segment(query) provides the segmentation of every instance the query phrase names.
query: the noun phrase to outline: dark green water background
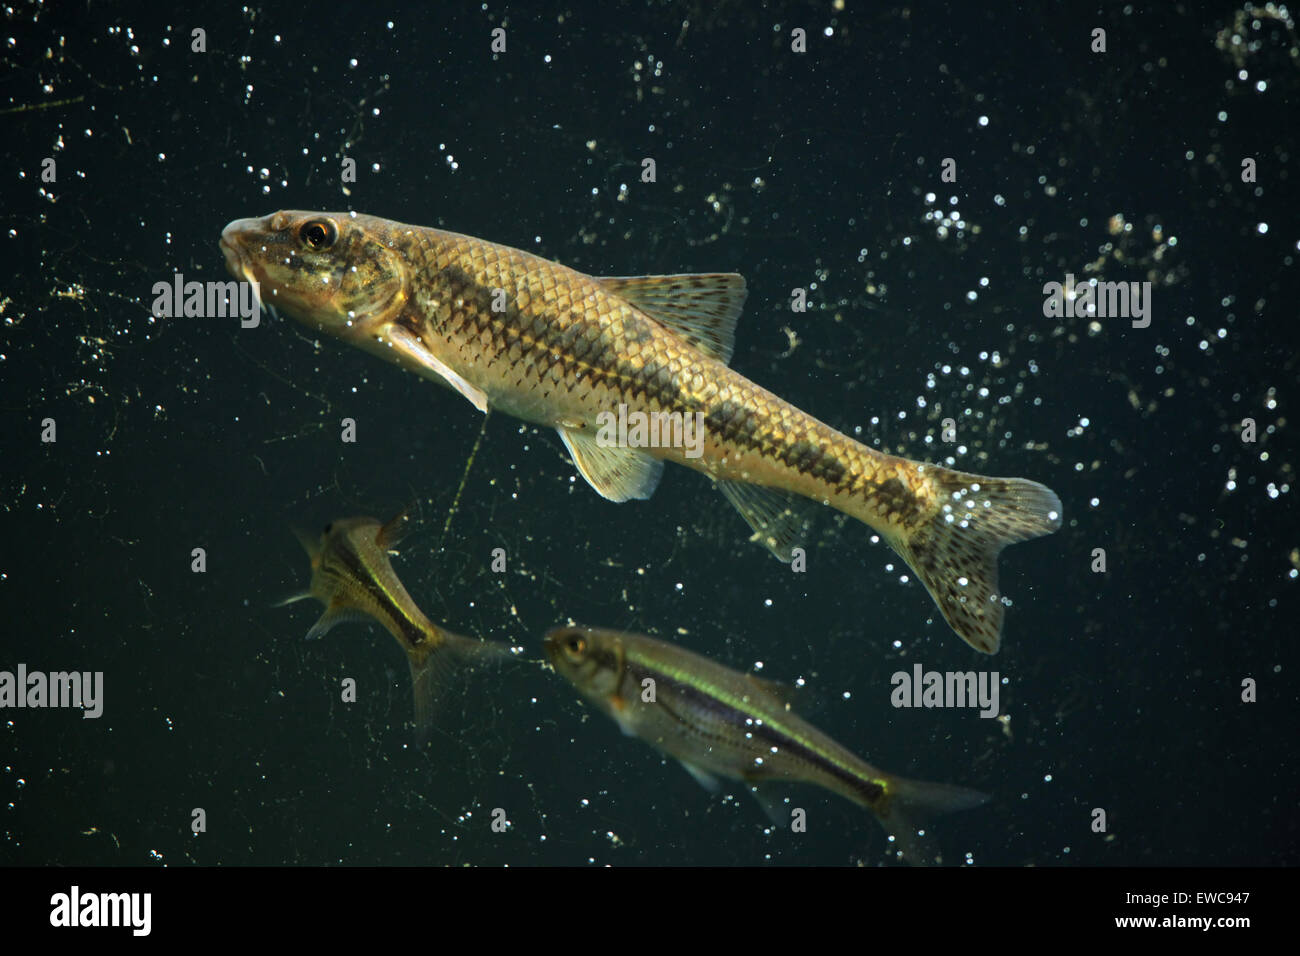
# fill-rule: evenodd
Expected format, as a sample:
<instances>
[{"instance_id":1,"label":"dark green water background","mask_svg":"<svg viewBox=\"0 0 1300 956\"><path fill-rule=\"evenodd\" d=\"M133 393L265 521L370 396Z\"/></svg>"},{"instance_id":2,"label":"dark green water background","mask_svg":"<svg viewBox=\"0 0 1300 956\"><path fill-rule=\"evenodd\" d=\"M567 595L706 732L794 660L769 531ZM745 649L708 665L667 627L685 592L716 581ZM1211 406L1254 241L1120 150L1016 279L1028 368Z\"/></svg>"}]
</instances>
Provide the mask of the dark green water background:
<instances>
[{"instance_id":1,"label":"dark green water background","mask_svg":"<svg viewBox=\"0 0 1300 956\"><path fill-rule=\"evenodd\" d=\"M1298 75L1289 23L1153 4L904 7L851 2L839 13L828 4L590 4L542 14L514 6L445 4L390 15L373 4L283 5L165 16L148 6L18 5L0 29L0 301L0 668L104 671L105 712L0 711L0 864L843 864L883 860L883 835L866 812L815 788L790 792L810 817L807 834L777 833L739 787L718 798L582 704L559 677L531 663L465 679L431 752L411 751L406 666L398 646L378 628L351 624L307 645L315 605L269 606L307 581L308 565L289 528L419 504L424 519L396 566L429 616L458 631L512 641L535 661L544 629L567 620L648 631L773 679L806 679L800 711L883 769L987 790L994 802L941 823L949 860L1008 865L1296 863L1295 461ZM482 417L460 397L288 322L150 318L155 281L226 278L216 238L226 221L280 208L353 209L524 247L595 275L738 270L750 283L734 367L805 410L877 447L937 460L940 419L957 418L963 469L1039 479L1061 494L1067 523L1057 535L1007 550L1001 566L1010 609L1001 654L984 659L955 638L893 554L864 528L823 514L802 575L771 559L703 476L671 467L652 501L613 506L577 479L556 435L494 414L466 478ZM1154 282L1152 324L1044 318L1042 285L1092 264L1109 280ZM894 710L889 676L918 662L937 670L997 669L1006 724L965 711ZM346 196L338 174L345 155L361 170ZM792 288L810 288L808 313L789 311ZM339 443L341 418L358 421L359 442ZM338 700L343 677L358 681L358 703ZM1257 159L1258 183L1241 182L1241 158ZM1107 30L1107 53L1089 52L1092 28ZM192 548L207 549L207 573L190 572ZM39 442L43 418L57 421L57 444ZM1251 416L1260 440L1244 445L1236 431ZM39 181L43 158L57 159L57 183ZM790 51L792 28L807 29L807 53ZM939 180L943 157L956 158L957 183ZM657 183L639 181L645 156L657 160ZM506 53L488 49L495 27L506 27ZM207 53L190 52L193 28L206 30ZM495 547L509 556L505 575L488 568ZM193 808L206 810L207 832L190 833ZM1245 678L1258 682L1258 703L1240 701ZM1091 572L1094 548L1106 549L1107 573ZM1093 808L1105 809L1108 833L1092 832ZM494 807L512 823L504 834L489 827Z\"/></svg>"}]
</instances>

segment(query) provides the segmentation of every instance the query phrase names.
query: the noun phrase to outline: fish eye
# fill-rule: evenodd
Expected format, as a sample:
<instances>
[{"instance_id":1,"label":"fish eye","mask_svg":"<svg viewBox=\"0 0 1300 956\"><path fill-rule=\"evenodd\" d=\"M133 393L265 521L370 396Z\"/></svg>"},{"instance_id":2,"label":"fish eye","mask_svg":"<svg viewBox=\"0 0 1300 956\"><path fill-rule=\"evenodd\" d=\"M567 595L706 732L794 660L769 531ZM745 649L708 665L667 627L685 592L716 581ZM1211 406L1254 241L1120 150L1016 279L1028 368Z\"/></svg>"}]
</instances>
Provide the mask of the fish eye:
<instances>
[{"instance_id":1,"label":"fish eye","mask_svg":"<svg viewBox=\"0 0 1300 956\"><path fill-rule=\"evenodd\" d=\"M564 641L564 647L567 653L574 657L579 657L585 653L587 647L587 643L581 635L575 633L569 635Z\"/></svg>"},{"instance_id":2,"label":"fish eye","mask_svg":"<svg viewBox=\"0 0 1300 956\"><path fill-rule=\"evenodd\" d=\"M333 245L338 237L338 230L336 225L328 219L306 221L299 229L299 239L306 247L317 251L327 249Z\"/></svg>"}]
</instances>

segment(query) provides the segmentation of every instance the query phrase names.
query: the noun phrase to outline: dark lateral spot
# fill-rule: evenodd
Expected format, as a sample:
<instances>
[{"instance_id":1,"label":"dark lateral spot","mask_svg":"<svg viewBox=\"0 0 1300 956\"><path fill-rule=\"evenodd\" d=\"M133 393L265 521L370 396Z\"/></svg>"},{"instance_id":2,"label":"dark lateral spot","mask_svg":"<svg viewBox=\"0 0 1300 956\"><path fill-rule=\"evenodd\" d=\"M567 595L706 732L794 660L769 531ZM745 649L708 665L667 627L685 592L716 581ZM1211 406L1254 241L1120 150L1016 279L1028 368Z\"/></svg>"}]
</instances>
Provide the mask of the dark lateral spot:
<instances>
[{"instance_id":1,"label":"dark lateral spot","mask_svg":"<svg viewBox=\"0 0 1300 956\"><path fill-rule=\"evenodd\" d=\"M706 422L711 430L726 440L752 447L758 447L755 438L756 424L751 413L743 404L727 400L723 400L712 405L706 414Z\"/></svg>"},{"instance_id":2,"label":"dark lateral spot","mask_svg":"<svg viewBox=\"0 0 1300 956\"><path fill-rule=\"evenodd\" d=\"M629 397L639 397L656 403L665 408L675 408L679 402L671 371L666 365L654 359L643 362L628 360L619 356L614 363L614 374L622 384L622 388Z\"/></svg>"},{"instance_id":3,"label":"dark lateral spot","mask_svg":"<svg viewBox=\"0 0 1300 956\"><path fill-rule=\"evenodd\" d=\"M827 482L838 487L844 483L848 474L848 469L834 454L826 454L822 460L821 466L823 479Z\"/></svg>"},{"instance_id":4,"label":"dark lateral spot","mask_svg":"<svg viewBox=\"0 0 1300 956\"><path fill-rule=\"evenodd\" d=\"M643 344L651 340L653 336L652 330L643 322L627 322L624 328L624 333L628 343Z\"/></svg>"},{"instance_id":5,"label":"dark lateral spot","mask_svg":"<svg viewBox=\"0 0 1300 956\"><path fill-rule=\"evenodd\" d=\"M572 354L575 359L582 360L587 358L592 349L592 343L590 337L585 335L575 338L572 348Z\"/></svg>"},{"instance_id":6,"label":"dark lateral spot","mask_svg":"<svg viewBox=\"0 0 1300 956\"><path fill-rule=\"evenodd\" d=\"M838 486L843 480L846 472L845 466L832 452L813 442L806 440L801 440L792 444L783 454L783 460L802 473L808 474L828 483Z\"/></svg>"},{"instance_id":7,"label":"dark lateral spot","mask_svg":"<svg viewBox=\"0 0 1300 956\"><path fill-rule=\"evenodd\" d=\"M897 477L892 477L876 486L874 497L886 514L902 515L913 509L915 505L914 497Z\"/></svg>"},{"instance_id":8,"label":"dark lateral spot","mask_svg":"<svg viewBox=\"0 0 1300 956\"><path fill-rule=\"evenodd\" d=\"M662 363L655 359L651 358L643 362L640 369L640 376L647 385L652 386L658 386L661 382L664 375L668 370Z\"/></svg>"},{"instance_id":9,"label":"dark lateral spot","mask_svg":"<svg viewBox=\"0 0 1300 956\"><path fill-rule=\"evenodd\" d=\"M868 780L858 782L859 789L867 800L869 804L874 806L884 795L884 787L872 780Z\"/></svg>"}]
</instances>

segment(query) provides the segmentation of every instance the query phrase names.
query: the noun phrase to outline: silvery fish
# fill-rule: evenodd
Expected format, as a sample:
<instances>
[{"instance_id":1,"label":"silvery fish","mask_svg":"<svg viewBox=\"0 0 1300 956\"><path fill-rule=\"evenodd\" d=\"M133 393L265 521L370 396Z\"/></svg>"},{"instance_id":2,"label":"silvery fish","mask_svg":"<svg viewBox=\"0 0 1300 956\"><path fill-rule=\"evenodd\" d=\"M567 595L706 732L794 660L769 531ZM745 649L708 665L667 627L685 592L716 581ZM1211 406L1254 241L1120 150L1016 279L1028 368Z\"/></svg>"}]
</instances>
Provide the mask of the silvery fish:
<instances>
[{"instance_id":1,"label":"silvery fish","mask_svg":"<svg viewBox=\"0 0 1300 956\"><path fill-rule=\"evenodd\" d=\"M337 520L326 525L318 541L303 532L295 531L311 560L312 573L310 587L279 602L277 607L313 597L325 604L325 611L307 633L308 640L321 637L340 622L375 620L393 635L407 655L412 681L417 745L427 742L438 698L449 677L450 665L456 662L483 662L508 658L508 647L494 642L484 642L454 634L431 622L415 603L392 568L389 554L409 524L406 511L385 524L365 516Z\"/></svg>"},{"instance_id":2,"label":"silvery fish","mask_svg":"<svg viewBox=\"0 0 1300 956\"><path fill-rule=\"evenodd\" d=\"M871 810L886 829L905 863L935 863L935 851L918 829L919 821L933 814L975 807L987 801L987 795L958 786L907 780L877 769L792 712L783 687L737 671L675 645L639 634L578 626L554 627L544 638L546 652L555 670L572 683L587 700L616 721L624 733L642 740L675 759L710 790L718 790L718 776L747 781L764 801L761 785L772 780L816 784ZM776 824L789 826L791 818L769 803L764 808Z\"/></svg>"}]
</instances>

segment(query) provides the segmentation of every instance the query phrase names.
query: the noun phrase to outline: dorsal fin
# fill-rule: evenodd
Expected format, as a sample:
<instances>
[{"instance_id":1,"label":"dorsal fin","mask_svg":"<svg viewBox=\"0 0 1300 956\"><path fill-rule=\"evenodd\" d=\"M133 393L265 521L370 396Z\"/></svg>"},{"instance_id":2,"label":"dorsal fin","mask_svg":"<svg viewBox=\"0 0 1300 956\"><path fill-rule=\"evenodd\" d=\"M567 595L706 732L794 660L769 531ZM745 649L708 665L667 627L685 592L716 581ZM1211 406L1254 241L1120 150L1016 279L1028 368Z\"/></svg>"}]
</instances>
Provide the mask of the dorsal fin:
<instances>
[{"instance_id":1,"label":"dorsal fin","mask_svg":"<svg viewBox=\"0 0 1300 956\"><path fill-rule=\"evenodd\" d=\"M735 326L743 308L747 293L744 277L734 273L711 273L650 276L608 277L596 279L607 291L621 297L685 339L690 345L727 364L733 354Z\"/></svg>"},{"instance_id":2,"label":"dorsal fin","mask_svg":"<svg viewBox=\"0 0 1300 956\"><path fill-rule=\"evenodd\" d=\"M313 568L320 554L321 547L320 544L320 535L314 536L299 527L293 526L291 530L300 543L304 548L313 562Z\"/></svg>"},{"instance_id":3,"label":"dorsal fin","mask_svg":"<svg viewBox=\"0 0 1300 956\"><path fill-rule=\"evenodd\" d=\"M776 700L788 710L793 708L796 701L795 694L795 688L782 682L761 677L753 673L747 673L745 677L759 689Z\"/></svg>"},{"instance_id":4,"label":"dorsal fin","mask_svg":"<svg viewBox=\"0 0 1300 956\"><path fill-rule=\"evenodd\" d=\"M381 549L388 551L395 547L409 532L415 521L415 511L419 503L417 502L406 507L381 527L377 535L376 542Z\"/></svg>"}]
</instances>

